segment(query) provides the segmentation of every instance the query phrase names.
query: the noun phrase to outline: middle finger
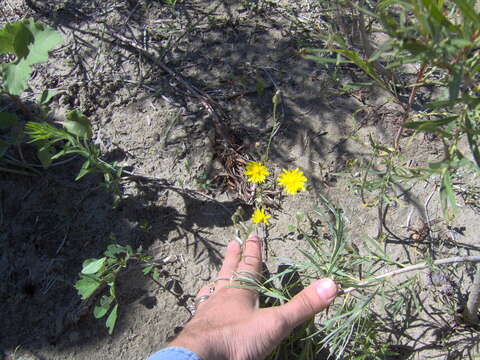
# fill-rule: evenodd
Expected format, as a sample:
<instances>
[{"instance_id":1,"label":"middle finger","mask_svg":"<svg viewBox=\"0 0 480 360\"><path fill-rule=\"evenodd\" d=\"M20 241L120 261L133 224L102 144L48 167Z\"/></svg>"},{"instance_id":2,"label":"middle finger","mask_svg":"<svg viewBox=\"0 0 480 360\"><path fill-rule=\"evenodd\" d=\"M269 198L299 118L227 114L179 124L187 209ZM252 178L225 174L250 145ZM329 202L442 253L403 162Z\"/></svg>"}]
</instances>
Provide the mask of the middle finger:
<instances>
[{"instance_id":1,"label":"middle finger","mask_svg":"<svg viewBox=\"0 0 480 360\"><path fill-rule=\"evenodd\" d=\"M260 238L255 235L250 235L250 237L246 240L243 253L242 258L238 266L237 273L236 272L237 277L244 277L249 278L253 280L259 280L262 268L262 242Z\"/></svg>"}]
</instances>

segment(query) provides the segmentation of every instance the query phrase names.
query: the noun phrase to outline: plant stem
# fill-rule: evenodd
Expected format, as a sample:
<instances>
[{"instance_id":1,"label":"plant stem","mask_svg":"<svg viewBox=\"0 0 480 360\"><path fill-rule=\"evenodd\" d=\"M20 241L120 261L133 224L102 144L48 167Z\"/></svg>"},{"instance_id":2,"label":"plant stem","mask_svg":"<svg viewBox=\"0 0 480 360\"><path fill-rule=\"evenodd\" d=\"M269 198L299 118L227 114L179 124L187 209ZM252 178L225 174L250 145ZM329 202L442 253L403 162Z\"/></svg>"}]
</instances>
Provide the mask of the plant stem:
<instances>
[{"instance_id":1,"label":"plant stem","mask_svg":"<svg viewBox=\"0 0 480 360\"><path fill-rule=\"evenodd\" d=\"M467 304L463 312L463 317L466 323L470 325L475 325L479 324L480 320L478 316L478 309L480 305L480 267L477 265L476 271L471 289L470 294L468 298Z\"/></svg>"},{"instance_id":2,"label":"plant stem","mask_svg":"<svg viewBox=\"0 0 480 360\"><path fill-rule=\"evenodd\" d=\"M274 122L265 153L262 160L263 162L267 162L269 157L270 148L273 138L279 130L280 124L277 119L277 107L280 102L280 97L281 93L278 89L277 91L272 99L273 107L273 122Z\"/></svg>"},{"instance_id":3,"label":"plant stem","mask_svg":"<svg viewBox=\"0 0 480 360\"><path fill-rule=\"evenodd\" d=\"M403 116L402 121L394 139L394 146L395 150L398 150L400 137L404 129L402 125L408 120L411 108L415 99L416 93L419 87L418 83L419 84L422 80L424 76L425 72L427 68L427 64L423 63L417 75L416 84L412 89L409 97L408 102L404 107L404 112Z\"/></svg>"},{"instance_id":4,"label":"plant stem","mask_svg":"<svg viewBox=\"0 0 480 360\"><path fill-rule=\"evenodd\" d=\"M350 287L340 291L338 295L347 294L365 286L372 285L373 282L390 277L393 277L408 272L422 270L427 268L431 265L444 265L456 263L471 262L480 262L480 256L465 256L461 257L453 257L437 260L431 263L422 263L409 266L377 276L367 280L357 283L357 287ZM476 276L478 292L477 301L480 301L480 275L478 270ZM474 291L475 289L475 280L474 282Z\"/></svg>"}]
</instances>

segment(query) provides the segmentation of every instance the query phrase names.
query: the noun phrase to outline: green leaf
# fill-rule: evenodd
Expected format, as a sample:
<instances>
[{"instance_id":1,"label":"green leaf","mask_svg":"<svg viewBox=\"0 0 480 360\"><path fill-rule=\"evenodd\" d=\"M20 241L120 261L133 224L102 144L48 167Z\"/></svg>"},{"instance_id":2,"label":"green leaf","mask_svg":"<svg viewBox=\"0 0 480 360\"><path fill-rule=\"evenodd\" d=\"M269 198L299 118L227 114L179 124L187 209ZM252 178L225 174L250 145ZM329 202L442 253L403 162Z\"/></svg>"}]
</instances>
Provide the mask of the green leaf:
<instances>
[{"instance_id":1,"label":"green leaf","mask_svg":"<svg viewBox=\"0 0 480 360\"><path fill-rule=\"evenodd\" d=\"M74 110L67 114L66 119L63 123L64 128L70 133L79 137L85 138L89 138L92 136L92 132L90 122L84 114L77 110Z\"/></svg>"},{"instance_id":2,"label":"green leaf","mask_svg":"<svg viewBox=\"0 0 480 360\"><path fill-rule=\"evenodd\" d=\"M449 82L449 99L450 101L454 101L458 98L459 94L460 87L463 76L463 65L460 69L456 69L453 73Z\"/></svg>"},{"instance_id":3,"label":"green leaf","mask_svg":"<svg viewBox=\"0 0 480 360\"><path fill-rule=\"evenodd\" d=\"M14 95L18 95L22 93L28 86L28 81L30 77L32 69L24 59L17 64L8 63L0 65L0 74L3 79L4 88L7 93Z\"/></svg>"},{"instance_id":4,"label":"green leaf","mask_svg":"<svg viewBox=\"0 0 480 360\"><path fill-rule=\"evenodd\" d=\"M350 60L361 69L369 76L376 81L379 86L387 90L387 88L384 82L377 74L374 67L369 62L362 59L356 52L350 50L338 49L333 50L342 55Z\"/></svg>"},{"instance_id":5,"label":"green leaf","mask_svg":"<svg viewBox=\"0 0 480 360\"><path fill-rule=\"evenodd\" d=\"M87 159L83 164L79 172L79 173L75 179L75 181L77 181L89 173L93 172L95 170L90 168L90 164L91 164L89 159Z\"/></svg>"},{"instance_id":6,"label":"green leaf","mask_svg":"<svg viewBox=\"0 0 480 360\"><path fill-rule=\"evenodd\" d=\"M410 40L405 40L403 44L403 48L410 51L413 55L418 55L428 53L431 51L429 47L422 44L417 41L418 40L412 39L408 39Z\"/></svg>"},{"instance_id":7,"label":"green leaf","mask_svg":"<svg viewBox=\"0 0 480 360\"><path fill-rule=\"evenodd\" d=\"M322 57L311 55L305 55L304 57L309 60L311 60L315 61L319 63L330 63L337 64L347 63L351 63L351 62L346 60L334 58Z\"/></svg>"},{"instance_id":8,"label":"green leaf","mask_svg":"<svg viewBox=\"0 0 480 360\"><path fill-rule=\"evenodd\" d=\"M90 297L97 289L101 284L99 281L91 277L83 276L81 276L80 280L77 281L74 286L77 290L82 299L83 300L84 300Z\"/></svg>"},{"instance_id":9,"label":"green leaf","mask_svg":"<svg viewBox=\"0 0 480 360\"><path fill-rule=\"evenodd\" d=\"M126 259L128 259L134 254L133 247L132 249L131 245L126 245L125 249L126 249L127 256Z\"/></svg>"},{"instance_id":10,"label":"green leaf","mask_svg":"<svg viewBox=\"0 0 480 360\"><path fill-rule=\"evenodd\" d=\"M101 297L100 301L100 305L102 306L111 305L114 300L114 298L113 297L104 295L104 296Z\"/></svg>"},{"instance_id":11,"label":"green leaf","mask_svg":"<svg viewBox=\"0 0 480 360\"><path fill-rule=\"evenodd\" d=\"M107 258L103 257L104 258L96 259L90 259L85 261L83 265L83 268L81 272L83 274L93 274L99 271L103 266Z\"/></svg>"},{"instance_id":12,"label":"green leaf","mask_svg":"<svg viewBox=\"0 0 480 360\"><path fill-rule=\"evenodd\" d=\"M116 255L119 254L124 253L126 252L125 248L120 245L116 244L112 244L108 245L107 249L104 253L105 256L112 258L116 258Z\"/></svg>"},{"instance_id":13,"label":"green leaf","mask_svg":"<svg viewBox=\"0 0 480 360\"><path fill-rule=\"evenodd\" d=\"M447 108L453 106L457 103L457 100L447 100L443 99L441 100L437 100L426 104L426 107L433 110L443 108Z\"/></svg>"},{"instance_id":14,"label":"green leaf","mask_svg":"<svg viewBox=\"0 0 480 360\"><path fill-rule=\"evenodd\" d=\"M106 321L106 326L108 329L108 333L111 335L113 332L117 318L118 304L115 305L115 306L108 317Z\"/></svg>"},{"instance_id":15,"label":"green leaf","mask_svg":"<svg viewBox=\"0 0 480 360\"><path fill-rule=\"evenodd\" d=\"M441 170L448 168L449 165L447 161L442 161L438 162L435 162L429 163L429 169L435 172L441 172Z\"/></svg>"},{"instance_id":16,"label":"green leaf","mask_svg":"<svg viewBox=\"0 0 480 360\"><path fill-rule=\"evenodd\" d=\"M46 62L48 61L48 52L63 41L62 35L56 31L48 27L42 25L38 23L35 23L33 19L29 19L25 21L25 27L29 30L33 37L33 40L29 46L29 52L26 61L31 65Z\"/></svg>"},{"instance_id":17,"label":"green leaf","mask_svg":"<svg viewBox=\"0 0 480 360\"><path fill-rule=\"evenodd\" d=\"M152 277L153 280L158 281L160 277L160 275L159 271L157 267L156 266L153 270Z\"/></svg>"},{"instance_id":18,"label":"green leaf","mask_svg":"<svg viewBox=\"0 0 480 360\"><path fill-rule=\"evenodd\" d=\"M10 24L7 24L4 28L0 30L0 53L14 53L17 57L17 61L23 59L28 55L29 51L28 47L31 42L33 42L33 35L30 31L26 25L31 21L27 19Z\"/></svg>"},{"instance_id":19,"label":"green leaf","mask_svg":"<svg viewBox=\"0 0 480 360\"><path fill-rule=\"evenodd\" d=\"M18 30L23 26L21 23L16 23L12 24L7 24L4 28L0 30L0 52L1 54L8 53L14 53L15 51L14 45L15 35Z\"/></svg>"},{"instance_id":20,"label":"green leaf","mask_svg":"<svg viewBox=\"0 0 480 360\"><path fill-rule=\"evenodd\" d=\"M441 11L436 5L434 1L430 0L422 0L422 1L428 12L430 17L431 17L444 26L449 30L453 32L459 32L459 28L453 24L445 17Z\"/></svg>"},{"instance_id":21,"label":"green leaf","mask_svg":"<svg viewBox=\"0 0 480 360\"><path fill-rule=\"evenodd\" d=\"M32 19L29 19L15 23L7 25L0 32L0 53L15 53L17 59L15 63L4 64L0 65L0 71L4 86L4 90L9 93L17 96L27 88L27 83L32 71L31 65L48 61L48 52L62 41L61 35L57 32L49 28L37 23Z\"/></svg>"},{"instance_id":22,"label":"green leaf","mask_svg":"<svg viewBox=\"0 0 480 360\"><path fill-rule=\"evenodd\" d=\"M99 319L106 315L106 314L109 310L113 301L114 301L114 298L109 296L104 295L100 300L100 304L95 306L94 310L94 314L95 318Z\"/></svg>"},{"instance_id":23,"label":"green leaf","mask_svg":"<svg viewBox=\"0 0 480 360\"><path fill-rule=\"evenodd\" d=\"M470 19L475 24L480 24L480 15L476 13L475 9L468 1L464 0L453 0L461 10L463 14L463 16Z\"/></svg>"},{"instance_id":24,"label":"green leaf","mask_svg":"<svg viewBox=\"0 0 480 360\"><path fill-rule=\"evenodd\" d=\"M472 41L466 39L458 38L459 39L454 39L450 40L450 43L455 46L459 48L471 47L475 45L474 44Z\"/></svg>"},{"instance_id":25,"label":"green leaf","mask_svg":"<svg viewBox=\"0 0 480 360\"><path fill-rule=\"evenodd\" d=\"M68 148L68 146L51 157L53 161L61 157L72 154L79 154L86 157L87 155L88 157L88 153L79 149L73 148ZM59 141L62 139L58 140Z\"/></svg>"},{"instance_id":26,"label":"green leaf","mask_svg":"<svg viewBox=\"0 0 480 360\"><path fill-rule=\"evenodd\" d=\"M453 117L448 117L440 119L435 120L421 121L417 121L407 122L401 125L404 126L402 127L418 130L416 131L434 131L439 130L440 127L444 125L448 124L458 118L457 116L451 116Z\"/></svg>"},{"instance_id":27,"label":"green leaf","mask_svg":"<svg viewBox=\"0 0 480 360\"><path fill-rule=\"evenodd\" d=\"M99 319L106 315L106 314L110 308L110 306L106 307L104 307L96 305L94 308L93 314L96 319Z\"/></svg>"},{"instance_id":28,"label":"green leaf","mask_svg":"<svg viewBox=\"0 0 480 360\"><path fill-rule=\"evenodd\" d=\"M393 52L389 53L388 51L392 50L392 46L391 42L387 41L381 45L371 56L368 60L371 63L386 55L390 55L390 56L394 54Z\"/></svg>"},{"instance_id":29,"label":"green leaf","mask_svg":"<svg viewBox=\"0 0 480 360\"><path fill-rule=\"evenodd\" d=\"M47 89L46 91L45 89L37 100L37 103L40 105L44 105L48 104L51 100L56 94L55 92Z\"/></svg>"},{"instance_id":30,"label":"green leaf","mask_svg":"<svg viewBox=\"0 0 480 360\"><path fill-rule=\"evenodd\" d=\"M51 164L53 159L52 158L54 154L51 147L47 145L48 146L43 146L37 150L37 156L40 161L42 165L45 169L49 167Z\"/></svg>"},{"instance_id":31,"label":"green leaf","mask_svg":"<svg viewBox=\"0 0 480 360\"><path fill-rule=\"evenodd\" d=\"M457 211L457 207L456 200L452 185L450 173L449 173L448 169L445 169L443 175L441 183L440 192L440 198L443 211L446 218L451 217L451 213L448 210L450 207L454 215Z\"/></svg>"},{"instance_id":32,"label":"green leaf","mask_svg":"<svg viewBox=\"0 0 480 360\"><path fill-rule=\"evenodd\" d=\"M24 59L28 56L29 52L29 46L34 40L33 34L29 30L25 25L25 22L22 22L22 25L18 29L15 35L14 43L14 47L15 53L17 57L17 61Z\"/></svg>"},{"instance_id":33,"label":"green leaf","mask_svg":"<svg viewBox=\"0 0 480 360\"><path fill-rule=\"evenodd\" d=\"M382 9L388 7L397 3L399 1L395 0L383 0L379 2L376 4L377 9Z\"/></svg>"},{"instance_id":34,"label":"green leaf","mask_svg":"<svg viewBox=\"0 0 480 360\"><path fill-rule=\"evenodd\" d=\"M153 270L154 266L155 265L151 265L146 267L142 270L142 271L144 275L147 275L148 274Z\"/></svg>"},{"instance_id":35,"label":"green leaf","mask_svg":"<svg viewBox=\"0 0 480 360\"><path fill-rule=\"evenodd\" d=\"M0 130L5 130L13 126L18 124L18 119L16 115L11 113L1 112L0 113Z\"/></svg>"},{"instance_id":36,"label":"green leaf","mask_svg":"<svg viewBox=\"0 0 480 360\"><path fill-rule=\"evenodd\" d=\"M116 298L116 290L115 281L112 281L108 283L110 294L113 298Z\"/></svg>"}]
</instances>

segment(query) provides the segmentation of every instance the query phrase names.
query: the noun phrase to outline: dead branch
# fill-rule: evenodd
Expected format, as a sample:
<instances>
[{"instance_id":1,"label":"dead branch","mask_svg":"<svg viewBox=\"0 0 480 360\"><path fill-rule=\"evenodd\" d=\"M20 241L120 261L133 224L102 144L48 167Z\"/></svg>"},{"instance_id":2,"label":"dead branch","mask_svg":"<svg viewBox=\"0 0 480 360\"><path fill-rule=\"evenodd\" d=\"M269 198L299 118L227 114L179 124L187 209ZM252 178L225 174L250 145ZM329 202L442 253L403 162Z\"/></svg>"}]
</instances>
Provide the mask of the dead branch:
<instances>
[{"instance_id":1,"label":"dead branch","mask_svg":"<svg viewBox=\"0 0 480 360\"><path fill-rule=\"evenodd\" d=\"M480 262L480 256L464 256L462 257L453 257L437 260L430 263L422 263L409 266L374 277L370 279L364 281L358 282L356 286L347 288L340 291L339 295L347 294L356 290L359 290L363 287L371 286L380 280L387 278L396 276L405 273L415 271L423 270L428 268L432 265L440 266L441 265L446 265L456 263L474 262L472 263ZM480 276L478 276L478 280L480 283Z\"/></svg>"}]
</instances>

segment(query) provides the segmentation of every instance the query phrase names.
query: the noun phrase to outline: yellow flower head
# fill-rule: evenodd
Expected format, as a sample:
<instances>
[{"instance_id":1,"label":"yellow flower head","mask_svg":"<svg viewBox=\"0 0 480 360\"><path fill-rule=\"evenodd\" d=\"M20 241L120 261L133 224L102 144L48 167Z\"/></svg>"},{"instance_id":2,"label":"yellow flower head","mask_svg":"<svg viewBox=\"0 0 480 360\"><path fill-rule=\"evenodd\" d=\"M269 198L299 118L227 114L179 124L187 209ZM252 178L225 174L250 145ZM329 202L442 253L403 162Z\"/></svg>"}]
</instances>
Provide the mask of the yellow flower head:
<instances>
[{"instance_id":1,"label":"yellow flower head","mask_svg":"<svg viewBox=\"0 0 480 360\"><path fill-rule=\"evenodd\" d=\"M277 181L280 185L284 187L285 191L289 194L293 195L300 191L305 191L305 183L308 179L302 174L304 173L297 168L294 170L282 170L282 173Z\"/></svg>"},{"instance_id":2,"label":"yellow flower head","mask_svg":"<svg viewBox=\"0 0 480 360\"><path fill-rule=\"evenodd\" d=\"M266 179L270 174L267 169L267 167L263 165L259 162L252 161L247 163L246 168L245 174L247 175L248 179L249 182L256 183L261 183L265 181Z\"/></svg>"},{"instance_id":3,"label":"yellow flower head","mask_svg":"<svg viewBox=\"0 0 480 360\"><path fill-rule=\"evenodd\" d=\"M270 216L272 215L265 214L265 210L262 208L256 208L252 216L252 222L256 224L263 222L267 225L269 225L268 218L272 217Z\"/></svg>"}]
</instances>

